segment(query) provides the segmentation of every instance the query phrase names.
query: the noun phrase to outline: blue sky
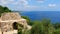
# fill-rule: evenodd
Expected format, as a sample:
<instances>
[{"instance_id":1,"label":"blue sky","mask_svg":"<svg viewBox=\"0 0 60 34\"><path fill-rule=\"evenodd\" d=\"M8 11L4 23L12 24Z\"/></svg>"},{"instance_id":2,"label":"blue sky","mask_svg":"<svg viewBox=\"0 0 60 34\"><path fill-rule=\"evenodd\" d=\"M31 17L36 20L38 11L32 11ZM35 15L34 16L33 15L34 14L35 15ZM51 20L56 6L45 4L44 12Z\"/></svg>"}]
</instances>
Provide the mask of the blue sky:
<instances>
[{"instance_id":1,"label":"blue sky","mask_svg":"<svg viewBox=\"0 0 60 34\"><path fill-rule=\"evenodd\" d=\"M60 11L60 0L0 0L0 5L5 6L6 6L10 9L12 10L23 11Z\"/></svg>"}]
</instances>

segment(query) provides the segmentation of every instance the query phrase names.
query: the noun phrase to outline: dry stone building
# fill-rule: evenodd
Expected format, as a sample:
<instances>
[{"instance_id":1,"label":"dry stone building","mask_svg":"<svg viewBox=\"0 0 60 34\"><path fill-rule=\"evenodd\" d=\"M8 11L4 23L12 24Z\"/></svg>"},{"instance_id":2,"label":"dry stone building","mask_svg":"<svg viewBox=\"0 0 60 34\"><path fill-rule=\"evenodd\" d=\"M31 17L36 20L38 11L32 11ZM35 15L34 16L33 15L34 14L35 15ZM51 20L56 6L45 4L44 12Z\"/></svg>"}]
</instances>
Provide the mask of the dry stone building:
<instances>
[{"instance_id":1,"label":"dry stone building","mask_svg":"<svg viewBox=\"0 0 60 34\"><path fill-rule=\"evenodd\" d=\"M12 12L10 13L3 13L0 18L0 30L0 34L3 34L1 32L3 32L5 34L15 34L13 33L17 34L17 27L19 27L14 25L17 23L23 25L24 28L28 27L27 28L27 29L31 29L31 26L28 25L26 21L26 19L21 18L20 14L16 12ZM24 30L23 28L22 32Z\"/></svg>"}]
</instances>

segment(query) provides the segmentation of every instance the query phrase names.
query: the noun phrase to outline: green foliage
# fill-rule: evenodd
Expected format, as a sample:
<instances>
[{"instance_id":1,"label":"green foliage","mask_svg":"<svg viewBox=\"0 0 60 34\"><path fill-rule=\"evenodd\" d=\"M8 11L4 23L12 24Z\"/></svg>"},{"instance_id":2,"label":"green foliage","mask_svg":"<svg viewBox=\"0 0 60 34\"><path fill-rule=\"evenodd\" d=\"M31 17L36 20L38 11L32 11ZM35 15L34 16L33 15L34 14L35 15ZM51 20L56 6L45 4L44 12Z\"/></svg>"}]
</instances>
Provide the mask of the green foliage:
<instances>
[{"instance_id":1,"label":"green foliage","mask_svg":"<svg viewBox=\"0 0 60 34\"><path fill-rule=\"evenodd\" d=\"M25 16L20 16L23 18L27 20L28 25L33 25L33 23L30 19L29 17Z\"/></svg>"},{"instance_id":2,"label":"green foliage","mask_svg":"<svg viewBox=\"0 0 60 34\"><path fill-rule=\"evenodd\" d=\"M53 23L55 30L54 34L60 34L60 23L58 22L54 24Z\"/></svg>"},{"instance_id":3,"label":"green foliage","mask_svg":"<svg viewBox=\"0 0 60 34\"><path fill-rule=\"evenodd\" d=\"M56 34L60 34L60 28L56 30Z\"/></svg>"},{"instance_id":4,"label":"green foliage","mask_svg":"<svg viewBox=\"0 0 60 34\"><path fill-rule=\"evenodd\" d=\"M0 6L0 17L2 13L7 12L11 12L11 10L10 9L6 7Z\"/></svg>"},{"instance_id":5,"label":"green foliage","mask_svg":"<svg viewBox=\"0 0 60 34\"><path fill-rule=\"evenodd\" d=\"M53 25L52 25L50 20L45 19L39 22L37 21L35 21L33 27L32 25L31 34L53 34L54 30L54 29Z\"/></svg>"},{"instance_id":6,"label":"green foliage","mask_svg":"<svg viewBox=\"0 0 60 34\"><path fill-rule=\"evenodd\" d=\"M56 22L58 23L53 24L55 28L56 29L60 28L60 23Z\"/></svg>"},{"instance_id":7,"label":"green foliage","mask_svg":"<svg viewBox=\"0 0 60 34\"><path fill-rule=\"evenodd\" d=\"M18 34L22 34L22 30L23 28L21 24L18 24Z\"/></svg>"},{"instance_id":8,"label":"green foliage","mask_svg":"<svg viewBox=\"0 0 60 34\"><path fill-rule=\"evenodd\" d=\"M43 24L39 23L41 22L35 21L33 27L32 25L31 34L40 34L41 32L42 27L40 26Z\"/></svg>"},{"instance_id":9,"label":"green foliage","mask_svg":"<svg viewBox=\"0 0 60 34\"><path fill-rule=\"evenodd\" d=\"M30 18L26 16L20 16L25 19L26 19L28 23L30 22Z\"/></svg>"}]
</instances>

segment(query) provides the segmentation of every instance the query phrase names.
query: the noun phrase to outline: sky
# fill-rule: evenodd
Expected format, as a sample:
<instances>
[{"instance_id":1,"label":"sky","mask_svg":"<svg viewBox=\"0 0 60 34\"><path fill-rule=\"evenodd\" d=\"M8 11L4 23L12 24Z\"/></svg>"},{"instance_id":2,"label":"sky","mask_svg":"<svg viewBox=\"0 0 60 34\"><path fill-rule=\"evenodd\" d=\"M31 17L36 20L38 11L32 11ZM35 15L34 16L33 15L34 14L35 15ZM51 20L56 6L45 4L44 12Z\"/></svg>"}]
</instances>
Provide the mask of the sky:
<instances>
[{"instance_id":1,"label":"sky","mask_svg":"<svg viewBox=\"0 0 60 34\"><path fill-rule=\"evenodd\" d=\"M60 11L60 0L0 0L0 5L5 6L12 10L21 11Z\"/></svg>"}]
</instances>

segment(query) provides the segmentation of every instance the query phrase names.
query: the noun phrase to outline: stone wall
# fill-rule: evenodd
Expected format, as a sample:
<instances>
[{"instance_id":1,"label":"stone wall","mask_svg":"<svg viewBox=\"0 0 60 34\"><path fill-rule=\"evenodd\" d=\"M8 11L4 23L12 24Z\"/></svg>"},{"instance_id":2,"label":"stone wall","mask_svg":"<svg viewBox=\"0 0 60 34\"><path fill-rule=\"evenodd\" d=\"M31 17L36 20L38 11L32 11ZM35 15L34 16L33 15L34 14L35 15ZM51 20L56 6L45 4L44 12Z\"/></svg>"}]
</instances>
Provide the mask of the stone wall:
<instances>
[{"instance_id":1,"label":"stone wall","mask_svg":"<svg viewBox=\"0 0 60 34\"><path fill-rule=\"evenodd\" d=\"M23 32L26 27L27 27L27 29L31 29L31 27L27 23L26 19L22 19L19 13L3 13L0 19L0 31L5 32L5 34L10 33L10 34L13 34L14 31L14 29L13 29L13 23L16 22L19 24L23 25L24 28L23 28ZM16 30L15 32L17 32ZM11 33L10 32L11 32Z\"/></svg>"}]
</instances>

